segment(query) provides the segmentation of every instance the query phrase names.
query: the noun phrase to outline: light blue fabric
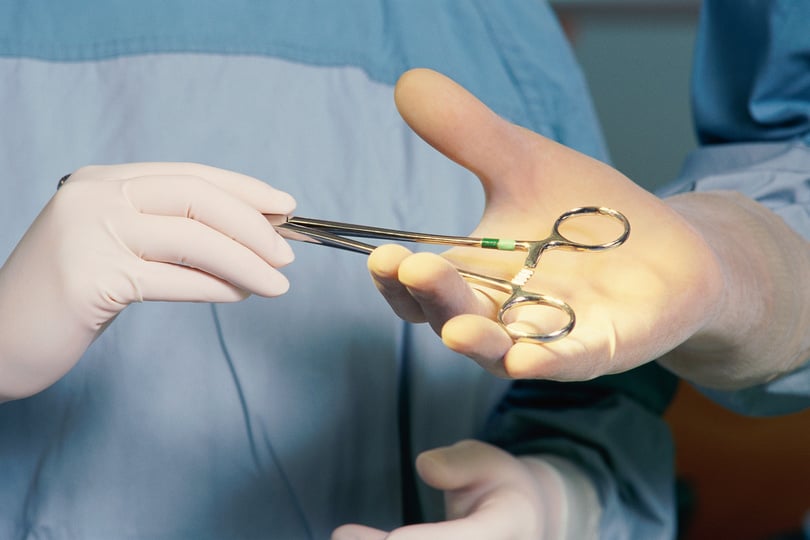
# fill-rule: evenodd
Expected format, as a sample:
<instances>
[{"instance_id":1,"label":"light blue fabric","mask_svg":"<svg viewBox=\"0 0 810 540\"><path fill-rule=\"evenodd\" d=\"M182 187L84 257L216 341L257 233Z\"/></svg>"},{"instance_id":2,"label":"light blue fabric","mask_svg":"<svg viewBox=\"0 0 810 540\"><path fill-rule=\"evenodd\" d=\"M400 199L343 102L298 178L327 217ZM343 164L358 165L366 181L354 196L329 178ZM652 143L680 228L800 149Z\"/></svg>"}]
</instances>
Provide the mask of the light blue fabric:
<instances>
[{"instance_id":1,"label":"light blue fabric","mask_svg":"<svg viewBox=\"0 0 810 540\"><path fill-rule=\"evenodd\" d=\"M579 72L547 5L532 1L289 2L93 1L74 3L22 0L0 3L0 160L4 197L0 198L0 253L4 259L53 192L57 178L84 164L148 160L197 161L250 174L295 194L302 214L402 228L464 234L472 228L481 213L482 194L473 176L436 153L408 130L393 108L391 83L407 67L429 66L451 75L506 117L604 160L604 149ZM0 537L14 539L205 538L327 538L333 527L352 521L390 529L402 523L402 492L412 480L400 470L419 451L480 434L507 383L489 376L473 363L447 351L427 326L409 327L397 320L370 284L362 257L315 246L296 246L297 261L285 270L293 286L285 297L221 305L149 303L128 307L63 380L35 397L0 406ZM629 374L593 408L554 405L499 441L505 446L526 441L577 460L592 477L605 505L603 531L622 531L613 538L672 538L674 529L671 446L656 408L645 406L623 388L645 388L666 403L672 379L655 382ZM440 495L420 487L427 519L441 519ZM547 422L556 432L546 445L541 434ZM409 455L401 455L401 436L410 436Z\"/></svg>"},{"instance_id":2,"label":"light blue fabric","mask_svg":"<svg viewBox=\"0 0 810 540\"><path fill-rule=\"evenodd\" d=\"M568 46L560 46L563 36L546 3L536 0L469 0L464 7L454 0L343 0L339 8L313 0L270 2L251 0L181 2L149 0L135 4L126 0L84 0L78 5L36 0L24 4L9 1L0 6L0 56L23 57L60 61L96 60L138 54L177 52L275 56L314 65L361 67L374 80L392 85L402 72L412 67L436 68L474 92L497 112L543 134L568 141L568 145L589 154L604 157L605 149L600 138L592 136L595 126L592 106L587 100L567 99L569 95L581 96L585 89ZM313 26L311 18L313 13L324 13ZM486 65L487 77L481 77L481 67Z\"/></svg>"}]
</instances>

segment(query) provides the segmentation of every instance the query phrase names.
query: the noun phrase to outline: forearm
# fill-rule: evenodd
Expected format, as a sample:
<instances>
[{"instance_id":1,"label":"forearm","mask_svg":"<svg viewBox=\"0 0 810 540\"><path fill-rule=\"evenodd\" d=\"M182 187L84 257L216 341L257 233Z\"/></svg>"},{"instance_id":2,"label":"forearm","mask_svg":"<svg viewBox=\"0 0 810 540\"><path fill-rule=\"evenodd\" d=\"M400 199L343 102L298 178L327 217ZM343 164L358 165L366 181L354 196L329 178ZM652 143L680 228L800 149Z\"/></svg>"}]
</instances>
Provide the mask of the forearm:
<instances>
[{"instance_id":1,"label":"forearm","mask_svg":"<svg viewBox=\"0 0 810 540\"><path fill-rule=\"evenodd\" d=\"M0 402L27 397L43 389L71 368L101 329L91 327L76 312L71 310L60 290L60 285L54 277L53 268L58 265L53 259L49 260L32 256L30 244L21 244L0 269L0 377Z\"/></svg>"},{"instance_id":2,"label":"forearm","mask_svg":"<svg viewBox=\"0 0 810 540\"><path fill-rule=\"evenodd\" d=\"M713 253L719 273L708 271L709 287L718 291L718 300L708 321L694 336L662 358L660 363L684 378L705 387L732 390L766 382L791 371L805 362L810 354L810 244L771 210L733 190L682 194L664 200L668 205L687 219L701 235Z\"/></svg>"}]
</instances>

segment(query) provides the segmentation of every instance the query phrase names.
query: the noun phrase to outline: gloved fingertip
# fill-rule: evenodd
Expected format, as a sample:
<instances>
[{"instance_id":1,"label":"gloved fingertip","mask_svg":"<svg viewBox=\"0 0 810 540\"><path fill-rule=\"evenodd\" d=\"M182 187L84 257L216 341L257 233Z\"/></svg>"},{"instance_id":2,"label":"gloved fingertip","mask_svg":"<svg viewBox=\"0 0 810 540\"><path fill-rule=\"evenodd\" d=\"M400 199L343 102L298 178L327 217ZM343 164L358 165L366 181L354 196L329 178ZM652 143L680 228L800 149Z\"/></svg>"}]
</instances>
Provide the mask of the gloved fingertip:
<instances>
[{"instance_id":1,"label":"gloved fingertip","mask_svg":"<svg viewBox=\"0 0 810 540\"><path fill-rule=\"evenodd\" d=\"M399 279L408 286L427 291L432 295L437 287L451 280L455 280L459 283L463 283L458 276L458 270L448 261L439 255L428 252L419 252L402 261L399 270Z\"/></svg>"},{"instance_id":2,"label":"gloved fingertip","mask_svg":"<svg viewBox=\"0 0 810 540\"><path fill-rule=\"evenodd\" d=\"M518 379L547 379L560 381L571 380L585 380L589 378L584 373L576 374L565 368L567 364L572 364L566 361L567 357L561 353L555 353L556 349L535 344L518 342L508 351L503 360L503 367L509 378Z\"/></svg>"},{"instance_id":3,"label":"gloved fingertip","mask_svg":"<svg viewBox=\"0 0 810 540\"><path fill-rule=\"evenodd\" d=\"M279 284L277 288L277 292L276 296L279 296L288 292L290 288L290 283L285 276L281 276L283 277L279 280Z\"/></svg>"},{"instance_id":4,"label":"gloved fingertip","mask_svg":"<svg viewBox=\"0 0 810 540\"><path fill-rule=\"evenodd\" d=\"M262 290L258 291L254 291L255 293L265 297L273 297L280 296L288 292L290 285L289 281L283 274L276 272L271 278L264 281L263 284L264 286Z\"/></svg>"},{"instance_id":5,"label":"gloved fingertip","mask_svg":"<svg viewBox=\"0 0 810 540\"><path fill-rule=\"evenodd\" d=\"M384 531L361 525L351 524L343 525L334 530L331 536L331 540L383 540L388 534Z\"/></svg>"},{"instance_id":6,"label":"gloved fingertip","mask_svg":"<svg viewBox=\"0 0 810 540\"><path fill-rule=\"evenodd\" d=\"M416 457L415 466L420 477L429 485L437 489L452 489L456 488L451 469L451 463L449 459L448 453L452 452L451 447L441 447L423 452Z\"/></svg>"},{"instance_id":7,"label":"gloved fingertip","mask_svg":"<svg viewBox=\"0 0 810 540\"><path fill-rule=\"evenodd\" d=\"M398 270L400 265L403 260L412 254L408 249L397 244L385 244L380 246L371 253L367 260L367 266L369 271L376 276L385 279L393 280L397 279Z\"/></svg>"},{"instance_id":8,"label":"gloved fingertip","mask_svg":"<svg viewBox=\"0 0 810 540\"><path fill-rule=\"evenodd\" d=\"M444 344L450 349L466 356L494 375L502 377L506 376L501 360L513 344L511 339L495 322L480 316L471 314L463 314L449 320L442 329L441 337Z\"/></svg>"},{"instance_id":9,"label":"gloved fingertip","mask_svg":"<svg viewBox=\"0 0 810 540\"><path fill-rule=\"evenodd\" d=\"M277 213L287 214L291 214L295 210L297 203L293 196L285 192L281 191L277 191L276 210Z\"/></svg>"},{"instance_id":10,"label":"gloved fingertip","mask_svg":"<svg viewBox=\"0 0 810 540\"><path fill-rule=\"evenodd\" d=\"M291 246L285 239L280 236L277 236L273 254L273 260L272 262L274 266L279 267L289 264L294 261L295 255Z\"/></svg>"},{"instance_id":11,"label":"gloved fingertip","mask_svg":"<svg viewBox=\"0 0 810 540\"><path fill-rule=\"evenodd\" d=\"M292 214L296 207L297 203L294 197L288 193L264 183L261 183L261 190L258 194L254 193L253 197L248 199L253 206L263 214L270 215L288 216Z\"/></svg>"}]
</instances>

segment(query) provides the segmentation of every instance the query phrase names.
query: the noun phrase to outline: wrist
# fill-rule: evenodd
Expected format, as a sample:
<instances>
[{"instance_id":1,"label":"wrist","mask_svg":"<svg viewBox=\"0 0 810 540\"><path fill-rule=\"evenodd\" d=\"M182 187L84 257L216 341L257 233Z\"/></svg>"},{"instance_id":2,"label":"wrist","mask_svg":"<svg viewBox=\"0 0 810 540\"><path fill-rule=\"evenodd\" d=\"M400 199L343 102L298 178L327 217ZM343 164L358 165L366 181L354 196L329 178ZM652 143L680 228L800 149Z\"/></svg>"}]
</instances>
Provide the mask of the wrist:
<instances>
[{"instance_id":1,"label":"wrist","mask_svg":"<svg viewBox=\"0 0 810 540\"><path fill-rule=\"evenodd\" d=\"M734 390L765 382L789 371L804 362L810 345L805 330L810 322L810 308L806 297L810 287L807 269L810 262L808 243L767 208L737 192L705 192L680 195L666 200L667 204L685 218L700 234L711 253L705 274L709 289L714 295L703 325L686 341L660 359L660 363L684 378L705 387L726 390Z\"/></svg>"},{"instance_id":2,"label":"wrist","mask_svg":"<svg viewBox=\"0 0 810 540\"><path fill-rule=\"evenodd\" d=\"M602 509L595 489L591 481L577 466L565 459L554 455L522 456L521 460L526 466L543 492L544 533L543 538L558 540L585 540L598 538L599 525Z\"/></svg>"}]
</instances>

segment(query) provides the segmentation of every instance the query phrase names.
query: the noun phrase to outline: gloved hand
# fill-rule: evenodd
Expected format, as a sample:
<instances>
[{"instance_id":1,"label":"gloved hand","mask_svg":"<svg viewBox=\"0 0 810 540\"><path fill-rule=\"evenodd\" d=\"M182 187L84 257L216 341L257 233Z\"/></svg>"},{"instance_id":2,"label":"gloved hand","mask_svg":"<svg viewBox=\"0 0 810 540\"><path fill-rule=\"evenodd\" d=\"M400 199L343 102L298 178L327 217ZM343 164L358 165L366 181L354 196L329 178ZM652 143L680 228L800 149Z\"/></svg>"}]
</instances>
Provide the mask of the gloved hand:
<instances>
[{"instance_id":1,"label":"gloved hand","mask_svg":"<svg viewBox=\"0 0 810 540\"><path fill-rule=\"evenodd\" d=\"M388 532L360 525L344 525L333 532L332 540L497 540L502 539L525 540L585 540L596 537L601 510L595 491L589 481L571 464L557 457L517 457L486 443L469 440L423 453L417 458L416 465L421 478L430 486L444 491L447 521L407 526Z\"/></svg>"},{"instance_id":2,"label":"gloved hand","mask_svg":"<svg viewBox=\"0 0 810 540\"><path fill-rule=\"evenodd\" d=\"M568 337L547 344L515 343L494 319L505 294L467 285L452 266L511 280L526 254L455 247L441 256L425 253L413 255L402 246L389 245L378 248L367 261L375 283L398 315L411 322L429 322L448 347L470 357L496 375L520 378L535 377L562 380L583 380L627 370L660 356L693 335L716 315L724 281L715 253L682 215L608 165L499 118L465 90L442 75L424 69L407 72L397 84L395 96L400 113L413 130L442 153L476 174L482 183L486 201L485 213L471 236L528 239L546 238L557 216L574 207L607 206L624 213L633 228L625 244L603 253L546 252L526 288L567 301L577 314L577 325ZM537 313L526 313L521 324L532 325ZM581 240L599 243L606 240L595 235Z\"/></svg>"},{"instance_id":3,"label":"gloved hand","mask_svg":"<svg viewBox=\"0 0 810 540\"><path fill-rule=\"evenodd\" d=\"M293 251L261 214L287 214L296 206L293 198L255 179L232 172L201 165L181 163L138 163L125 165L86 167L75 172L44 208L0 270L0 401L28 396L52 384L73 366L89 345L128 303L146 301L186 301L229 302L243 299L251 293L275 297L288 289L287 279L275 269L292 261Z\"/></svg>"}]
</instances>

